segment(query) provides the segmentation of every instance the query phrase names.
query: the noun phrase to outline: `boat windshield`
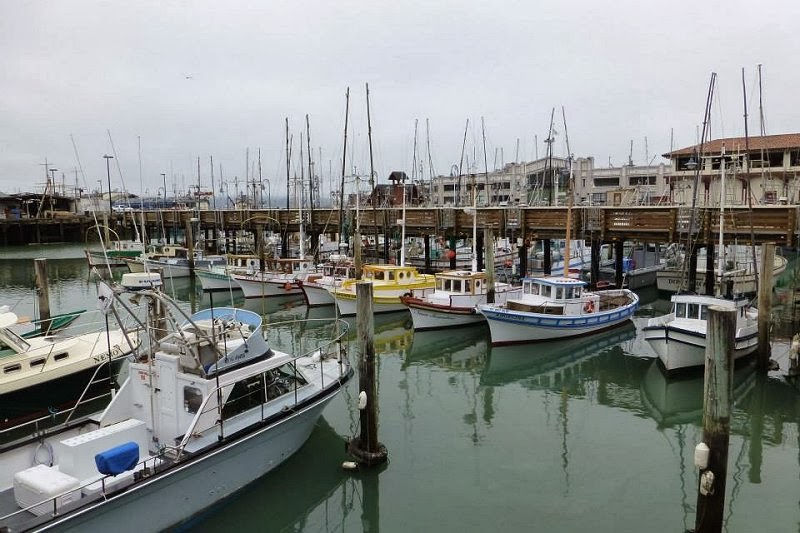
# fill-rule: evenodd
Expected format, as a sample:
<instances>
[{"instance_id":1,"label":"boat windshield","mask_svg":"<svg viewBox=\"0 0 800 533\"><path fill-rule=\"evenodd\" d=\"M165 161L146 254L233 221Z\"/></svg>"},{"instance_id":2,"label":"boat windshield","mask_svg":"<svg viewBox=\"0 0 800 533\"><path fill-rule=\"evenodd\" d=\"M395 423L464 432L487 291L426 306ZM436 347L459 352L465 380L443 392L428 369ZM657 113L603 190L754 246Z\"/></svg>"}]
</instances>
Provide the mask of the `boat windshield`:
<instances>
[{"instance_id":1,"label":"boat windshield","mask_svg":"<svg viewBox=\"0 0 800 533\"><path fill-rule=\"evenodd\" d=\"M30 344L25 340L14 332L8 329L2 329L0 332L0 350L7 348L10 348L19 353L25 352L30 348Z\"/></svg>"},{"instance_id":2,"label":"boat windshield","mask_svg":"<svg viewBox=\"0 0 800 533\"><path fill-rule=\"evenodd\" d=\"M685 318L686 314L686 304L684 303L676 303L675 302L673 311L676 318Z\"/></svg>"}]
</instances>

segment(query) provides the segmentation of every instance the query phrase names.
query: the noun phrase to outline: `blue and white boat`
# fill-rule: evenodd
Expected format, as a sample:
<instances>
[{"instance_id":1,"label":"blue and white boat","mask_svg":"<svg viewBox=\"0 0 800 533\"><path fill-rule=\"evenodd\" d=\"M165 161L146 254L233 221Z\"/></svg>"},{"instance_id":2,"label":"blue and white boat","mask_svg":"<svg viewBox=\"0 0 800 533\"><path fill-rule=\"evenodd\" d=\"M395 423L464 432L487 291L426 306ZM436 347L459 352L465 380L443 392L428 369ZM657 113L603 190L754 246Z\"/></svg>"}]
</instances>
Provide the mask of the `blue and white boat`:
<instances>
[{"instance_id":1,"label":"blue and white boat","mask_svg":"<svg viewBox=\"0 0 800 533\"><path fill-rule=\"evenodd\" d=\"M629 320L638 307L639 299L635 293L627 289L622 289L591 292L584 290L586 283L580 280L564 277L545 277L541 278L523 278L522 294L516 298L509 298L505 304L483 304L478 306L479 311L485 316L490 329L492 345L500 345L531 342L591 334L623 323Z\"/></svg>"}]
</instances>

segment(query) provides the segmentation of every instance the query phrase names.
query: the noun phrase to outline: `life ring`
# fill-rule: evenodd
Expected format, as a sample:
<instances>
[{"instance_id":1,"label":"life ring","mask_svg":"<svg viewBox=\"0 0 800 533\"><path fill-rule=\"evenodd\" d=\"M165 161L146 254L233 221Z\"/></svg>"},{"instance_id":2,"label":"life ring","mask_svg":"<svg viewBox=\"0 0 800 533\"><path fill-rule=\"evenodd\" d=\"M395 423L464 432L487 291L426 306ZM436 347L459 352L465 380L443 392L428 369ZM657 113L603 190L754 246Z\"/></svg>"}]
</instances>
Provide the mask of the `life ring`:
<instances>
[{"instance_id":1,"label":"life ring","mask_svg":"<svg viewBox=\"0 0 800 533\"><path fill-rule=\"evenodd\" d=\"M594 303L591 299L585 303L585 304L583 308L585 313L590 313L594 312Z\"/></svg>"}]
</instances>

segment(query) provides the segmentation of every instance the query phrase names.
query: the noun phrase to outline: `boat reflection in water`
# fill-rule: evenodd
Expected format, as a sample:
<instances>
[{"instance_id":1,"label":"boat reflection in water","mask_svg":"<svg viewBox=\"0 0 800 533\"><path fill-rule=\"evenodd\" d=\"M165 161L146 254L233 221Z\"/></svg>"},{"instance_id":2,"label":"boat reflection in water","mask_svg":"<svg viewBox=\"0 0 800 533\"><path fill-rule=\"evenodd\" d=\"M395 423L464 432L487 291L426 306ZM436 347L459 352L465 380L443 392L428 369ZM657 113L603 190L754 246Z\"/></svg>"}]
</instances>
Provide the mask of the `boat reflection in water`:
<instances>
[{"instance_id":1,"label":"boat reflection in water","mask_svg":"<svg viewBox=\"0 0 800 533\"><path fill-rule=\"evenodd\" d=\"M636 338L636 328L631 322L619 327L585 337L580 337L559 341L552 341L529 345L493 346L491 350L482 380L483 385L499 385L516 381L524 381L525 385L534 388L544 388L559 387L565 382L599 378L597 366L602 366L602 375L609 376L627 372L632 367L638 368L647 365L650 361L630 356L630 351L625 349L628 343ZM594 363L592 368L584 368L584 363L601 355L607 357Z\"/></svg>"},{"instance_id":2,"label":"boat reflection in water","mask_svg":"<svg viewBox=\"0 0 800 533\"><path fill-rule=\"evenodd\" d=\"M658 423L659 427L670 427L680 424L694 423L701 424L703 415L704 387L704 372L696 372L689 375L672 378L667 377L656 359L648 369L641 383L641 394L642 402L652 418ZM732 399L735 404L741 403L756 384L755 361L746 361L735 369L733 379Z\"/></svg>"},{"instance_id":3,"label":"boat reflection in water","mask_svg":"<svg viewBox=\"0 0 800 533\"><path fill-rule=\"evenodd\" d=\"M448 329L415 331L411 345L403 364L403 368L416 364L434 364L443 368L458 369L483 369L489 349L489 332L484 323L473 327L459 329L457 333Z\"/></svg>"}]
</instances>

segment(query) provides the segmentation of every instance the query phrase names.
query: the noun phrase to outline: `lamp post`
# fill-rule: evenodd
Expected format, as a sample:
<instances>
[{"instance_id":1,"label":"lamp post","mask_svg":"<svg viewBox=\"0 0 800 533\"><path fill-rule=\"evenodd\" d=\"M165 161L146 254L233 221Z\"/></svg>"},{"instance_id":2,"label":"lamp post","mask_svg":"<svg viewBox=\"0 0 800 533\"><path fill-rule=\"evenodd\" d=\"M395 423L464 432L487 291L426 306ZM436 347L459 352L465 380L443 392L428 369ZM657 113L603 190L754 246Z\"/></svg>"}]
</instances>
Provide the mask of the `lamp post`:
<instances>
[{"instance_id":1,"label":"lamp post","mask_svg":"<svg viewBox=\"0 0 800 533\"><path fill-rule=\"evenodd\" d=\"M107 172L108 187L109 199L109 213L113 212L111 193L110 172L110 160L114 157L106 154L102 157L106 160Z\"/></svg>"},{"instance_id":2,"label":"lamp post","mask_svg":"<svg viewBox=\"0 0 800 533\"><path fill-rule=\"evenodd\" d=\"M164 196L164 208L166 208L167 191L166 178L166 173L162 173L160 174L163 180Z\"/></svg>"},{"instance_id":3,"label":"lamp post","mask_svg":"<svg viewBox=\"0 0 800 533\"><path fill-rule=\"evenodd\" d=\"M267 183L268 193L268 208L271 209L271 183L269 179L267 178L263 178L261 179ZM263 190L263 184L262 182L261 186L262 192ZM263 196L262 198L262 204L263 202Z\"/></svg>"}]
</instances>

